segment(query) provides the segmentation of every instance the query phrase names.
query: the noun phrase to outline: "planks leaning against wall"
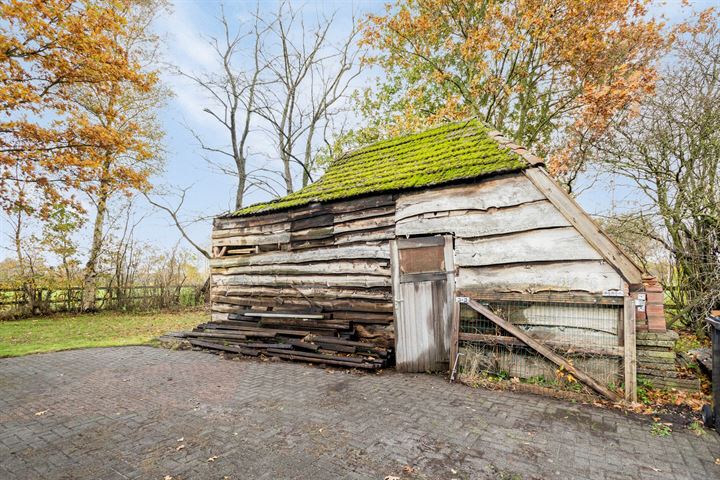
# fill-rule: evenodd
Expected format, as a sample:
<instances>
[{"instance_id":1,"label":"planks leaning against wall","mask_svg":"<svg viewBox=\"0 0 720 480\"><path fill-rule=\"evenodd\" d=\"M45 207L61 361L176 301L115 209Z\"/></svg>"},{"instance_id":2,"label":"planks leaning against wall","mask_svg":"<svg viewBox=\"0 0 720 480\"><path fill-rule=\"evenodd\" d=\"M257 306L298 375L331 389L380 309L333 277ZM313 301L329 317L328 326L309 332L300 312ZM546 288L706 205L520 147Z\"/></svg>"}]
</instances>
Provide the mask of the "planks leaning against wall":
<instances>
[{"instance_id":1,"label":"planks leaning against wall","mask_svg":"<svg viewBox=\"0 0 720 480\"><path fill-rule=\"evenodd\" d=\"M338 365L359 365L363 368L378 368L392 363L393 348L397 348L398 367L413 371L444 369L449 364L450 312L456 306L452 298L457 288L494 309L497 314L528 335L585 362L581 371L601 370L603 383L614 383L622 376L632 378L632 361L626 351L635 346L629 332L632 306L617 301L642 287L641 271L543 169L541 160L473 118L374 143L336 158L320 180L287 196L251 206L215 220L213 235L212 284L212 320L190 333L195 345L235 353L273 356ZM475 312L457 307L461 328L455 338L474 343L476 365L518 375L555 375L553 363L544 366L522 348L523 341L505 335Z\"/></svg>"},{"instance_id":2,"label":"planks leaning against wall","mask_svg":"<svg viewBox=\"0 0 720 480\"><path fill-rule=\"evenodd\" d=\"M599 297L605 290L626 291L628 283L610 257L578 229L578 222L563 211L522 171L466 183L340 200L322 204L311 204L279 212L262 213L249 216L217 218L214 223L211 296L212 322L244 328L290 329L351 342L365 342L380 348L395 348L397 306L393 304L393 275L390 240L439 236L447 238L451 281L462 291L533 296L558 293ZM595 325L583 323L579 307L564 307L563 324L548 323L545 310L527 308L521 321L526 329L561 344L581 340L594 348L620 348L622 333L617 316L611 313L595 320ZM283 313L283 318L254 314L267 311Z\"/></svg>"},{"instance_id":3,"label":"planks leaning against wall","mask_svg":"<svg viewBox=\"0 0 720 480\"><path fill-rule=\"evenodd\" d=\"M337 333L341 338L356 339L384 347L394 347L394 339L389 240L395 237L394 226L394 195L376 195L369 197L327 204L315 204L285 212L246 217L222 217L215 220L213 234L213 249L219 254L219 247L227 247L224 256L211 259L212 287L212 321L231 320L251 311L281 311L286 312L315 310L322 312L321 318L294 327L312 327L313 332L322 334ZM263 317L258 326L271 323Z\"/></svg>"}]
</instances>

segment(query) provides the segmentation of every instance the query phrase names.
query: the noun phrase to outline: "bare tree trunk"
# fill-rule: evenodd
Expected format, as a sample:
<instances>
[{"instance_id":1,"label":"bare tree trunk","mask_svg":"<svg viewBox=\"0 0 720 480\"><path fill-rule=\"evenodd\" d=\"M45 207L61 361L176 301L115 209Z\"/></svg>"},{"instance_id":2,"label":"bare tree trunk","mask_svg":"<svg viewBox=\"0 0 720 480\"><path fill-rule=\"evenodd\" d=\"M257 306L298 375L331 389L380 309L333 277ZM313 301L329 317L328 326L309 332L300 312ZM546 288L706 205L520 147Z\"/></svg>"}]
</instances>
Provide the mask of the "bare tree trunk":
<instances>
[{"instance_id":1,"label":"bare tree trunk","mask_svg":"<svg viewBox=\"0 0 720 480\"><path fill-rule=\"evenodd\" d=\"M274 15L261 17L256 11L253 30L246 34L232 31L231 25L222 9L220 19L223 35L209 39L215 58L221 62L222 71L211 74L195 74L179 71L207 93L213 101L203 111L227 134L226 141L217 145L207 141L197 132L190 130L205 154L205 160L223 173L237 177L234 206L237 211L242 208L246 194L256 189L275 196L292 193L300 185L305 186L312 182L312 158L318 148L314 136L322 132L327 144L332 117L342 115L341 100L346 98L352 82L359 74L359 51L356 47L359 30L355 21L344 42L336 47L327 36L336 15L319 19L311 31L307 30L302 14L283 0ZM271 135L280 165L272 164L256 165L251 160L263 154L254 146L255 131ZM295 183L293 175L299 167L304 171ZM251 43L252 51L244 52L244 46ZM252 122L258 115L264 122ZM254 142L247 142L252 133Z\"/></svg>"},{"instance_id":2,"label":"bare tree trunk","mask_svg":"<svg viewBox=\"0 0 720 480\"><path fill-rule=\"evenodd\" d=\"M97 271L98 260L102 249L104 220L107 212L107 203L109 195L109 189L106 183L107 173L109 170L109 162L106 162L103 172L97 204L97 210L94 224L92 241L87 263L84 270L83 279L83 289L81 311L93 311L96 307Z\"/></svg>"},{"instance_id":3,"label":"bare tree trunk","mask_svg":"<svg viewBox=\"0 0 720 480\"><path fill-rule=\"evenodd\" d=\"M283 159L283 177L285 181L286 189L287 194L293 193L294 187L293 189L292 175L290 163L290 159L286 155L282 155Z\"/></svg>"},{"instance_id":4,"label":"bare tree trunk","mask_svg":"<svg viewBox=\"0 0 720 480\"><path fill-rule=\"evenodd\" d=\"M310 177L310 171L314 168L313 161L313 146L312 144L315 134L317 124L318 123L314 122L310 124L307 135L305 148L302 181L302 187L306 187L312 180Z\"/></svg>"},{"instance_id":5,"label":"bare tree trunk","mask_svg":"<svg viewBox=\"0 0 720 480\"><path fill-rule=\"evenodd\" d=\"M246 167L244 158L240 159L236 158L236 162L238 173L237 182L237 186L235 200L235 209L240 210L243 205L244 194L246 186L246 175L245 171Z\"/></svg>"},{"instance_id":6,"label":"bare tree trunk","mask_svg":"<svg viewBox=\"0 0 720 480\"><path fill-rule=\"evenodd\" d=\"M21 287L25 298L26 306L27 310L32 314L38 313L37 291L32 273L32 269L28 270L23 253L22 242L23 212L18 208L14 228L14 246L22 281Z\"/></svg>"},{"instance_id":7,"label":"bare tree trunk","mask_svg":"<svg viewBox=\"0 0 720 480\"><path fill-rule=\"evenodd\" d=\"M253 32L246 35L232 32L224 10L222 10L220 19L223 29L223 36L219 38L211 38L210 44L217 58L221 61L223 70L221 75L209 74L198 75L181 71L179 73L192 81L213 98L212 105L202 110L211 116L212 120L229 134L229 145L215 146L204 141L199 133L191 131L201 148L209 155L233 160L233 167L227 167L224 162L217 163L207 156L205 160L227 174L237 177L235 200L235 209L242 209L243 199L248 187L248 155L246 144L251 128L251 122L256 109L257 87L261 80L260 74L264 68L260 63L260 50L262 43L263 32L259 30L259 24L256 19ZM254 69L246 75L238 75L234 63L241 54L242 41L250 36L254 37Z\"/></svg>"}]
</instances>

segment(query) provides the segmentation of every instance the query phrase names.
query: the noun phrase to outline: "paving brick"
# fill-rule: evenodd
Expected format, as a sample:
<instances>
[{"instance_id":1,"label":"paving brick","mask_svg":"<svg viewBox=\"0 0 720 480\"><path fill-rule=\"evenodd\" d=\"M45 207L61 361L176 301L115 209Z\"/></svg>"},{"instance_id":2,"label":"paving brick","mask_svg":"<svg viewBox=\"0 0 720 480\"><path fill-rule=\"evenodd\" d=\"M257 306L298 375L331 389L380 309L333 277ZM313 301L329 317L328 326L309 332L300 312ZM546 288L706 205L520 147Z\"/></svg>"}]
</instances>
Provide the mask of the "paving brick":
<instances>
[{"instance_id":1,"label":"paving brick","mask_svg":"<svg viewBox=\"0 0 720 480\"><path fill-rule=\"evenodd\" d=\"M676 429L668 439L651 436L651 421L622 413L511 392L476 390L460 385L449 385L443 377L427 375L403 375L390 371L362 374L282 362L228 361L202 352L161 350L144 346L80 350L0 360L0 479L67 479L126 478L229 479L378 479L390 474L410 478L536 479L719 478L720 439L713 433L701 437Z\"/></svg>"}]
</instances>

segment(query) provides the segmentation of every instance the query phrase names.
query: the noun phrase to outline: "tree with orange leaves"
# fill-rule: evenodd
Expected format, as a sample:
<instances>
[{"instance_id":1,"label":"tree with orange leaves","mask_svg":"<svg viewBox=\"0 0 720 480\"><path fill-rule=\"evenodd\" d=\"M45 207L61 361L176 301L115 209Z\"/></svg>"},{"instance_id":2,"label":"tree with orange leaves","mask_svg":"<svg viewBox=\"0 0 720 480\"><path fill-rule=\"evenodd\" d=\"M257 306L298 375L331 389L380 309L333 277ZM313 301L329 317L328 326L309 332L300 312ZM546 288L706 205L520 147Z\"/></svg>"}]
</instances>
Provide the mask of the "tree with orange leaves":
<instances>
[{"instance_id":1,"label":"tree with orange leaves","mask_svg":"<svg viewBox=\"0 0 720 480\"><path fill-rule=\"evenodd\" d=\"M84 192L94 206L93 238L84 276L89 298L94 296L97 261L102 245L104 220L107 216L108 201L114 193L146 189L148 177L158 168L160 131L155 121L155 112L165 97L152 66L156 39L150 34L149 25L160 2L155 0L11 0L0 5L0 110L3 115L0 119L0 204L16 220L12 223L21 229L23 216L33 215L43 219L59 208L70 206L85 214L77 195ZM23 264L22 248L17 243L18 261ZM14 236L20 241L23 236L18 230Z\"/></svg>"},{"instance_id":2,"label":"tree with orange leaves","mask_svg":"<svg viewBox=\"0 0 720 480\"><path fill-rule=\"evenodd\" d=\"M394 134L446 120L477 117L495 126L518 143L533 148L539 155L551 155L550 169L555 173L572 177L584 139L604 130L617 112L652 91L655 79L655 62L668 43L662 32L662 24L646 17L648 0L508 0L461 1L457 0L400 0L383 15L370 15L364 23L364 42L375 50L368 61L383 68L387 77L366 93L361 110L371 121L372 128Z\"/></svg>"},{"instance_id":3,"label":"tree with orange leaves","mask_svg":"<svg viewBox=\"0 0 720 480\"><path fill-rule=\"evenodd\" d=\"M114 44L120 47L141 77L142 83L113 79L79 85L74 89L72 100L75 107L70 122L84 122L90 135L83 143L88 146L79 152L81 163L92 167L79 169L78 189L87 195L93 205L92 236L86 264L83 273L83 310L94 310L95 304L99 259L104 247L105 234L104 227L110 211L110 200L119 194L131 195L135 192L146 192L150 189L149 178L162 168L162 140L164 133L157 119L157 113L167 98L168 92L159 82L154 66L160 62L157 56L157 37L152 33L151 23L165 4L160 0L133 0L124 11L125 24L123 29L112 37Z\"/></svg>"},{"instance_id":4,"label":"tree with orange leaves","mask_svg":"<svg viewBox=\"0 0 720 480\"><path fill-rule=\"evenodd\" d=\"M143 89L149 88L152 81L129 56L117 39L127 32L128 27L125 16L133 3L129 0L10 0L0 5L0 143L0 200L5 210L20 209L46 217L55 203L73 201L67 194L82 178L78 172L96 167L94 160L80 154L86 148L103 143L102 135L81 112L74 100L77 87L84 85L101 85L110 82L125 82ZM20 183L26 195L18 195L17 187Z\"/></svg>"}]
</instances>

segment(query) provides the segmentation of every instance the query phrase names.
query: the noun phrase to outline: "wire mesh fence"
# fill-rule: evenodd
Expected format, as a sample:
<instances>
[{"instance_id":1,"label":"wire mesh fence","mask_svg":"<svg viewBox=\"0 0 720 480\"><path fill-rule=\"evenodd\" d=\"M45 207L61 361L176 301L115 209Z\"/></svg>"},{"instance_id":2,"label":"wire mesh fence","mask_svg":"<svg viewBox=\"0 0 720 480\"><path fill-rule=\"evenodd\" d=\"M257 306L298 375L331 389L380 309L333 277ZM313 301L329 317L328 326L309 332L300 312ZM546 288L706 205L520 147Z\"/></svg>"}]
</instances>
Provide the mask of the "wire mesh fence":
<instances>
[{"instance_id":1,"label":"wire mesh fence","mask_svg":"<svg viewBox=\"0 0 720 480\"><path fill-rule=\"evenodd\" d=\"M623 379L623 349L622 345L623 305L618 302L608 301L604 303L574 303L571 297L562 300L540 301L533 299L484 299L480 296L474 296L476 300L491 309L494 313L524 330L529 335L554 350L568 360L573 366L582 370L600 383L613 388L621 384ZM504 378L518 378L539 385L580 390L582 388L569 373L558 367L466 305L461 305L459 332L459 355L458 365L460 374L471 377L489 373Z\"/></svg>"}]
</instances>

